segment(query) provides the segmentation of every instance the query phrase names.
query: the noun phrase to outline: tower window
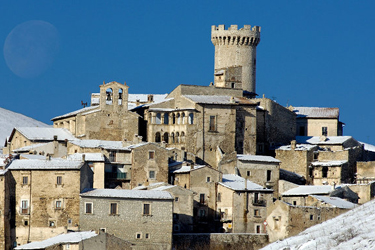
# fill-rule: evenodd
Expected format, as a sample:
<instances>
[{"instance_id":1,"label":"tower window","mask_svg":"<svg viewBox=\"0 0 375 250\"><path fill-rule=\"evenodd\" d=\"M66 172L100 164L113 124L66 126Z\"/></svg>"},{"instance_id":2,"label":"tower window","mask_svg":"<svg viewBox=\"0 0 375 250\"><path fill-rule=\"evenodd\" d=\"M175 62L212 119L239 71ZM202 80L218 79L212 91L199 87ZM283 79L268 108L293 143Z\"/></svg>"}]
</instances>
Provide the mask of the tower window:
<instances>
[{"instance_id":1,"label":"tower window","mask_svg":"<svg viewBox=\"0 0 375 250\"><path fill-rule=\"evenodd\" d=\"M327 136L328 134L327 127L322 127L322 134L323 136Z\"/></svg>"}]
</instances>

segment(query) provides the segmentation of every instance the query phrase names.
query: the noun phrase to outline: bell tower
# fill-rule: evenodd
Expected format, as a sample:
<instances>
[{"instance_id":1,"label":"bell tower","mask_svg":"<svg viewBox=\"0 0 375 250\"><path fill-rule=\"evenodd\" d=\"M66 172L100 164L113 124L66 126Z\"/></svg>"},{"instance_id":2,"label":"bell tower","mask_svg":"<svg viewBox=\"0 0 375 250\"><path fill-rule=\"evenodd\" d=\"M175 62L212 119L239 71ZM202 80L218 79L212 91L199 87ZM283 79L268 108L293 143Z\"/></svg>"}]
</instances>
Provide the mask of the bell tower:
<instances>
[{"instance_id":1,"label":"bell tower","mask_svg":"<svg viewBox=\"0 0 375 250\"><path fill-rule=\"evenodd\" d=\"M215 47L215 87L237 88L241 88L245 91L255 94L256 88L256 48L260 41L260 32L261 28L258 26L251 27L250 25L244 25L244 27L239 30L237 25L232 25L226 30L224 25L215 26L214 24L211 33L211 40Z\"/></svg>"}]
</instances>

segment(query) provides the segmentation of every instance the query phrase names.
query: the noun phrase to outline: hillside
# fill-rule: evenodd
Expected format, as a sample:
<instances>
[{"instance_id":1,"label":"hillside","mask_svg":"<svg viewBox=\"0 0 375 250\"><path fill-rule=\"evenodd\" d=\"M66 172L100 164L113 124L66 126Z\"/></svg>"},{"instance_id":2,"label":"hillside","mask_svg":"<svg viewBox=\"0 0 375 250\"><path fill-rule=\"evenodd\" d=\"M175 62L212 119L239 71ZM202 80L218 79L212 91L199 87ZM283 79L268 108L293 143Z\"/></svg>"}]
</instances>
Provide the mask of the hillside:
<instances>
[{"instance_id":1,"label":"hillside","mask_svg":"<svg viewBox=\"0 0 375 250\"><path fill-rule=\"evenodd\" d=\"M296 236L288 238L282 241L275 242L261 249L264 250L279 250L283 249L293 250L328 249L332 250L335 249L339 250L346 249L375 249L374 231L375 227L375 199L335 218L309 228Z\"/></svg>"},{"instance_id":2,"label":"hillside","mask_svg":"<svg viewBox=\"0 0 375 250\"><path fill-rule=\"evenodd\" d=\"M0 108L0 150L4 145L5 141L7 137L9 137L11 132L14 127L48 127L51 126L44 123L31 118L19 113L14 112L6 109Z\"/></svg>"}]
</instances>

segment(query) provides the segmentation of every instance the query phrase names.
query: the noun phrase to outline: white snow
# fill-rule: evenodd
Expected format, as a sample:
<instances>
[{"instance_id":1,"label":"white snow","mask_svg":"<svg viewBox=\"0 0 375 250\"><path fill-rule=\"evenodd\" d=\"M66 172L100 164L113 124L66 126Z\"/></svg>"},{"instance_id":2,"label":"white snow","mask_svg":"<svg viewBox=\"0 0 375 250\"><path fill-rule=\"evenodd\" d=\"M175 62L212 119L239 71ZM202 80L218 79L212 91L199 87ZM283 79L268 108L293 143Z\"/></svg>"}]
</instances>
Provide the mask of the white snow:
<instances>
[{"instance_id":1,"label":"white snow","mask_svg":"<svg viewBox=\"0 0 375 250\"><path fill-rule=\"evenodd\" d=\"M96 232L90 231L85 231L83 232L73 232L56 236L43 241L38 241L19 246L15 248L16 250L23 249L42 249L55 245L59 244L78 243L84 240L97 236Z\"/></svg>"},{"instance_id":2,"label":"white snow","mask_svg":"<svg viewBox=\"0 0 375 250\"><path fill-rule=\"evenodd\" d=\"M353 203L337 197L333 197L314 195L310 195L313 197L324 203L331 205L331 206L346 209L351 209L356 207L359 206Z\"/></svg>"},{"instance_id":3,"label":"white snow","mask_svg":"<svg viewBox=\"0 0 375 250\"><path fill-rule=\"evenodd\" d=\"M308 144L323 145L328 144L326 145L337 144L344 144L344 143L353 138L350 136L328 136L325 141L321 141L321 137L315 136L312 137L308 136L296 136L296 139L297 143L302 144Z\"/></svg>"},{"instance_id":4,"label":"white snow","mask_svg":"<svg viewBox=\"0 0 375 250\"><path fill-rule=\"evenodd\" d=\"M340 166L344 164L348 163L348 161L319 161L315 162L312 162L311 165L314 166Z\"/></svg>"},{"instance_id":5,"label":"white snow","mask_svg":"<svg viewBox=\"0 0 375 250\"><path fill-rule=\"evenodd\" d=\"M289 190L283 193L282 196L287 196L304 195L308 195L317 194L315 195L322 194L328 194L333 191L333 187L329 185L314 186L312 185L303 185Z\"/></svg>"},{"instance_id":6,"label":"white snow","mask_svg":"<svg viewBox=\"0 0 375 250\"><path fill-rule=\"evenodd\" d=\"M65 118L76 115L77 114L84 112L87 112L97 108L98 109L100 108L97 106L89 106L91 107L87 107L68 113L63 115L57 116L51 119L53 121L58 119Z\"/></svg>"},{"instance_id":7,"label":"white snow","mask_svg":"<svg viewBox=\"0 0 375 250\"><path fill-rule=\"evenodd\" d=\"M104 158L103 154L99 153L73 153L75 154L68 155L67 158L69 160L82 161L83 155L85 155L85 161L96 162L104 162Z\"/></svg>"},{"instance_id":8,"label":"white snow","mask_svg":"<svg viewBox=\"0 0 375 250\"><path fill-rule=\"evenodd\" d=\"M9 137L14 127L22 126L39 127L51 127L51 126L19 113L13 112L9 110L1 108L0 109L0 148L4 145L6 138Z\"/></svg>"},{"instance_id":9,"label":"white snow","mask_svg":"<svg viewBox=\"0 0 375 250\"><path fill-rule=\"evenodd\" d=\"M7 169L14 170L21 170L26 169L28 170L33 169L37 170L52 169L79 169L82 167L83 163L81 162L68 160L60 159L56 159L52 158L51 160L28 159L14 160L13 160Z\"/></svg>"},{"instance_id":10,"label":"white snow","mask_svg":"<svg viewBox=\"0 0 375 250\"><path fill-rule=\"evenodd\" d=\"M274 190L264 188L261 186L251 181L247 180L247 186L245 189L245 179L237 175L231 174L224 174L222 178L222 182L219 182L219 184L226 187L236 191L243 191L247 190L254 191L260 191L260 190L264 191L268 191L272 192Z\"/></svg>"},{"instance_id":11,"label":"white snow","mask_svg":"<svg viewBox=\"0 0 375 250\"><path fill-rule=\"evenodd\" d=\"M319 118L329 118L338 119L339 117L339 108L334 108L314 107L294 107L293 110L297 115L298 119L300 117Z\"/></svg>"},{"instance_id":12,"label":"white snow","mask_svg":"<svg viewBox=\"0 0 375 250\"><path fill-rule=\"evenodd\" d=\"M183 166L179 169L172 171L174 173L187 173L193 170L196 170L207 166L204 165L195 165L192 170L190 166Z\"/></svg>"},{"instance_id":13,"label":"white snow","mask_svg":"<svg viewBox=\"0 0 375 250\"><path fill-rule=\"evenodd\" d=\"M136 190L114 189L94 189L89 191L81 193L82 198L83 197L105 197L116 198L137 199L173 199L173 197L169 193L165 191L145 190Z\"/></svg>"},{"instance_id":14,"label":"white snow","mask_svg":"<svg viewBox=\"0 0 375 250\"><path fill-rule=\"evenodd\" d=\"M261 249L264 250L280 250L284 249L295 250L314 250L318 249L341 250L361 249L366 250L375 249L375 239L374 235L375 221L375 199L369 202L364 204L334 218L309 228L302 232L296 236L272 243Z\"/></svg>"},{"instance_id":15,"label":"white snow","mask_svg":"<svg viewBox=\"0 0 375 250\"><path fill-rule=\"evenodd\" d=\"M311 150L315 148L317 148L317 146L316 145L304 144L296 144L296 146L295 150L298 151L298 150L301 151L306 151ZM284 145L286 146L281 146L276 149L278 150L292 150L291 145Z\"/></svg>"},{"instance_id":16,"label":"white snow","mask_svg":"<svg viewBox=\"0 0 375 250\"><path fill-rule=\"evenodd\" d=\"M360 142L363 146L364 144L364 149L367 151L375 152L375 146L367 143L361 142Z\"/></svg>"},{"instance_id":17,"label":"white snow","mask_svg":"<svg viewBox=\"0 0 375 250\"><path fill-rule=\"evenodd\" d=\"M27 139L32 140L45 140L50 141L54 139L54 135L55 137L56 135L58 140L72 140L77 139L66 129L62 128L42 127L16 127L15 130L16 130L26 137Z\"/></svg>"},{"instance_id":18,"label":"white snow","mask_svg":"<svg viewBox=\"0 0 375 250\"><path fill-rule=\"evenodd\" d=\"M256 155L250 155L238 154L237 157L238 160L246 161L261 162L265 162L280 163L281 161L270 156Z\"/></svg>"}]
</instances>

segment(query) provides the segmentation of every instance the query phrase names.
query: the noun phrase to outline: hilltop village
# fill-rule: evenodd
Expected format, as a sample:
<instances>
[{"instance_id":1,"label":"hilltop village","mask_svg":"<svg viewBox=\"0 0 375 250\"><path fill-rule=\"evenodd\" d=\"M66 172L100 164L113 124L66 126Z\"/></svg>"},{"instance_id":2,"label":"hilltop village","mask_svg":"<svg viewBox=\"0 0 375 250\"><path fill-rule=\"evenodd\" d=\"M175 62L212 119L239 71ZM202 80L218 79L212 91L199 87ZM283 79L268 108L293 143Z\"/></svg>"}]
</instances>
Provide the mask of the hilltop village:
<instances>
[{"instance_id":1,"label":"hilltop village","mask_svg":"<svg viewBox=\"0 0 375 250\"><path fill-rule=\"evenodd\" d=\"M247 25L239 29L236 24L228 27L212 26L211 39L215 49L214 81L206 86L180 85L168 94L130 94L131 86L113 81L101 84L97 93L91 94L91 106L52 118L53 127L15 127L5 142L0 168L0 249L185 249L193 249L197 245L213 249L259 249L269 243L295 235L313 225L323 222L373 199L375 192L375 147L358 141L350 136L343 136L343 124L339 119L339 108L297 107L284 107L272 100L256 95L256 48L260 41L260 27Z\"/></svg>"}]
</instances>

